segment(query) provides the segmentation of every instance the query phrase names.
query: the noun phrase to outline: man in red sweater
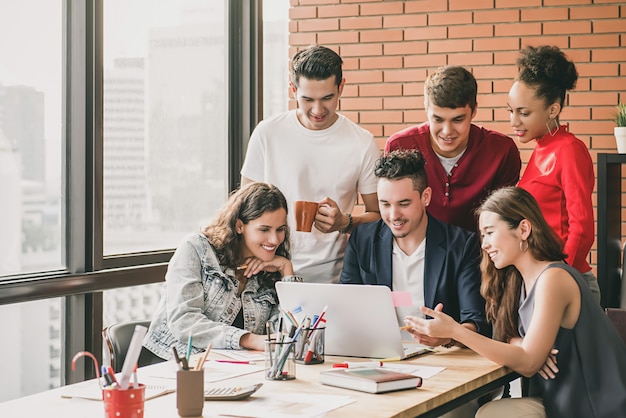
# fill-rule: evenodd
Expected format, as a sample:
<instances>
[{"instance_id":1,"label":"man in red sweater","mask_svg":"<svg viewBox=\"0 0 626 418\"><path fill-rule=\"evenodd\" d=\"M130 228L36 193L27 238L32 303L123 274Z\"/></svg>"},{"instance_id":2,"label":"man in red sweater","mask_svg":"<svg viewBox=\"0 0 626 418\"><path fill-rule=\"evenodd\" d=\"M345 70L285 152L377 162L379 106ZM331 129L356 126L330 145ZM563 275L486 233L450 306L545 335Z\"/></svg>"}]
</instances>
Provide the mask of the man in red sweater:
<instances>
[{"instance_id":1,"label":"man in red sweater","mask_svg":"<svg viewBox=\"0 0 626 418\"><path fill-rule=\"evenodd\" d=\"M477 110L477 83L473 75L461 66L448 66L440 68L428 77L424 87L424 98L428 121L419 125L410 127L394 134L386 141L385 154L397 149L419 149L425 159L428 182L433 191L428 213L441 220L477 233L477 220L473 212L491 191L502 187L515 185L519 179L521 164L520 153L513 140L506 135L471 124Z\"/></svg>"}]
</instances>

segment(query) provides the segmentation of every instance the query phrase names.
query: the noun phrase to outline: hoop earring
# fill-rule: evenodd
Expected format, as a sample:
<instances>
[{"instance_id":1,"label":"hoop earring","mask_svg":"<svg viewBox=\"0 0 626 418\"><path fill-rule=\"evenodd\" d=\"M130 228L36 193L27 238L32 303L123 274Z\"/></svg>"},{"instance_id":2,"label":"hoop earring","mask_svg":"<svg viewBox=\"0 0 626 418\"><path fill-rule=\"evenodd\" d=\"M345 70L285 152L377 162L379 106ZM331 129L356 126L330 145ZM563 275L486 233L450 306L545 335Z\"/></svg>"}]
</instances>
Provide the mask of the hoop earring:
<instances>
[{"instance_id":1,"label":"hoop earring","mask_svg":"<svg viewBox=\"0 0 626 418\"><path fill-rule=\"evenodd\" d=\"M527 240L521 240L519 245L521 253L522 252L526 252L528 250L529 246ZM526 243L526 247L524 248L523 244Z\"/></svg>"},{"instance_id":2,"label":"hoop earring","mask_svg":"<svg viewBox=\"0 0 626 418\"><path fill-rule=\"evenodd\" d=\"M546 126L548 130L548 132L552 137L555 135L559 128L558 121L557 123L556 118L551 118L546 122ZM550 121L554 121L555 123L555 129L553 133L551 129L549 126Z\"/></svg>"}]
</instances>

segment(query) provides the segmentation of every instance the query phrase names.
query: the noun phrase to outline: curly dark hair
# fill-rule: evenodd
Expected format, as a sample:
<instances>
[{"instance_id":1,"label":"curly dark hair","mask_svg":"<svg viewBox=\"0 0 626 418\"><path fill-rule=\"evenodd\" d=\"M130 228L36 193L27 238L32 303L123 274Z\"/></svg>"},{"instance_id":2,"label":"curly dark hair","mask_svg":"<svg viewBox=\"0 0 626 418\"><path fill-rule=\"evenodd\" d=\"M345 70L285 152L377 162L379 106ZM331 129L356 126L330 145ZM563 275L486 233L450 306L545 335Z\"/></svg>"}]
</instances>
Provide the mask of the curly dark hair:
<instances>
[{"instance_id":1,"label":"curly dark hair","mask_svg":"<svg viewBox=\"0 0 626 418\"><path fill-rule=\"evenodd\" d=\"M517 228L523 219L528 220L532 226L532 230L527 239L528 250L535 259L541 261L561 261L565 259L562 242L544 218L537 202L531 194L519 187L506 187L493 191L476 211L477 216L484 212L491 212L496 214L512 229ZM518 330L518 311L522 281L522 277L519 271L512 265L498 270L487 253L484 249L482 253L481 270L482 274L481 293L486 302L486 309L487 319L494 324L494 339L507 342L514 337L519 337Z\"/></svg>"},{"instance_id":2,"label":"curly dark hair","mask_svg":"<svg viewBox=\"0 0 626 418\"><path fill-rule=\"evenodd\" d=\"M520 52L520 56L517 61L519 73L516 79L527 85L536 88L536 97L543 100L547 107L548 106L558 101L563 108L566 92L567 91L575 88L578 77L578 73L575 66L559 48L555 46L540 46L538 47L528 46Z\"/></svg>"},{"instance_id":3,"label":"curly dark hair","mask_svg":"<svg viewBox=\"0 0 626 418\"><path fill-rule=\"evenodd\" d=\"M225 205L220 209L211 223L203 229L202 233L206 236L216 252L220 265L229 268L234 268L242 263L243 259L242 244L243 237L236 232L236 223L238 219L246 224L268 212L272 212L282 208L288 211L286 199L282 192L277 187L270 184L259 182L253 182L231 193ZM276 251L277 255L290 259L290 239L289 228L285 224L285 238ZM273 282L281 279L279 272L262 272L257 276L260 283L273 288Z\"/></svg>"},{"instance_id":4,"label":"curly dark hair","mask_svg":"<svg viewBox=\"0 0 626 418\"><path fill-rule=\"evenodd\" d=\"M477 104L477 81L471 72L461 66L445 66L439 68L428 77L424 85L424 97L426 105L431 103L439 107L454 108L465 107L467 104L473 112L476 108Z\"/></svg>"},{"instance_id":5,"label":"curly dark hair","mask_svg":"<svg viewBox=\"0 0 626 418\"><path fill-rule=\"evenodd\" d=\"M425 160L419 150L406 150L400 149L391 152L383 156L376 162L375 171L375 175L379 178L384 178L394 180L406 178L410 178L413 184L413 188L421 194L428 186L427 175L425 169Z\"/></svg>"},{"instance_id":6,"label":"curly dark hair","mask_svg":"<svg viewBox=\"0 0 626 418\"><path fill-rule=\"evenodd\" d=\"M312 80L325 80L335 75L335 83L338 87L343 80L342 69L343 60L336 52L326 47L319 45L314 45L300 51L291 59L290 68L291 81L296 88L298 88L300 77Z\"/></svg>"}]
</instances>

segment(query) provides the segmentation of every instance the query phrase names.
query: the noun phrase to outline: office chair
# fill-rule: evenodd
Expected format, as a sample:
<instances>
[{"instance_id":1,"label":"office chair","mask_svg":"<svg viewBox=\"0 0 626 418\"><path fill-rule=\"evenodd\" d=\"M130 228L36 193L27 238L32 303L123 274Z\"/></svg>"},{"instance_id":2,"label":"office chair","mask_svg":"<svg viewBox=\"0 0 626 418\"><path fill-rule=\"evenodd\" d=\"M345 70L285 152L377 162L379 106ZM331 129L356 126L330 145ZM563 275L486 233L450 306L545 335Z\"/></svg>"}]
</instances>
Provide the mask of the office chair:
<instances>
[{"instance_id":1,"label":"office chair","mask_svg":"<svg viewBox=\"0 0 626 418\"><path fill-rule=\"evenodd\" d=\"M103 358L106 359L108 353L111 366L115 373L121 372L135 327L137 325L142 325L149 329L150 321L147 320L143 321L132 321L114 324L103 329L102 333L103 339L104 353ZM165 361L148 350L144 347L142 347L138 361L138 367Z\"/></svg>"},{"instance_id":2,"label":"office chair","mask_svg":"<svg viewBox=\"0 0 626 418\"><path fill-rule=\"evenodd\" d=\"M626 345L626 309L616 308L606 308L605 310L606 314L609 318L617 330L620 336Z\"/></svg>"}]
</instances>

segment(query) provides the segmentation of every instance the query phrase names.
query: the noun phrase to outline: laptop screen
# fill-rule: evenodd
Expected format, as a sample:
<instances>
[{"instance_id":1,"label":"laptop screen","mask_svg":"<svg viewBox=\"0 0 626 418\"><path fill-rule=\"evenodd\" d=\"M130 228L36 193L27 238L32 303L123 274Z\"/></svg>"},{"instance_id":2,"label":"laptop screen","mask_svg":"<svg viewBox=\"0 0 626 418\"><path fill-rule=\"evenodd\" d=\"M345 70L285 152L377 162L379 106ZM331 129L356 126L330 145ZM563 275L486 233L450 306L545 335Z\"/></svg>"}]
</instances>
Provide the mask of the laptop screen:
<instances>
[{"instance_id":1,"label":"laptop screen","mask_svg":"<svg viewBox=\"0 0 626 418\"><path fill-rule=\"evenodd\" d=\"M387 286L285 282L276 282L276 288L281 309L292 311L300 322L306 316L311 318L315 315L319 315L325 307L325 355L383 358L404 357L404 349L390 290Z\"/></svg>"}]
</instances>

